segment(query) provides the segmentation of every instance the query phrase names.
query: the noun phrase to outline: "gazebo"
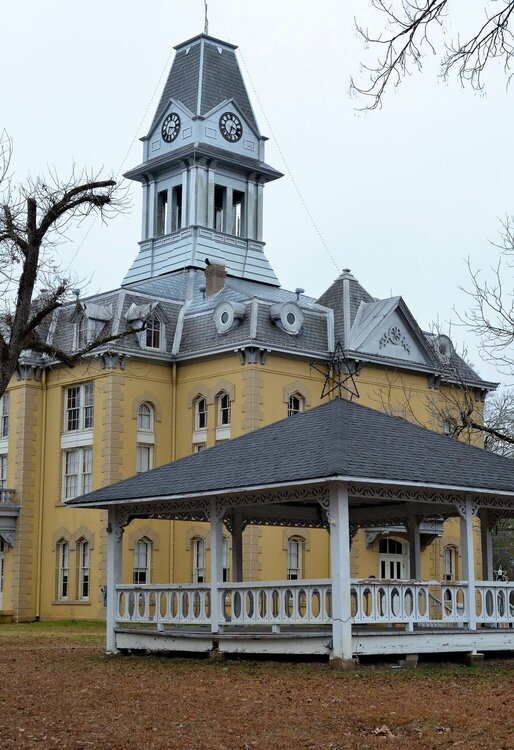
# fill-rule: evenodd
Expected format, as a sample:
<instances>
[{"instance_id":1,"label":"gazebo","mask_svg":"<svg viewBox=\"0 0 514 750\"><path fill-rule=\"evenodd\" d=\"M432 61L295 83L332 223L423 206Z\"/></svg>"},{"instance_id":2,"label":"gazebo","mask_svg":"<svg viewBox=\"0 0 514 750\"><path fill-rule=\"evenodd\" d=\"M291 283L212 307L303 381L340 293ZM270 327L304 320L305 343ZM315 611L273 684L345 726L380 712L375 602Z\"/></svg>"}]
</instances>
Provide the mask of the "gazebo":
<instances>
[{"instance_id":1,"label":"gazebo","mask_svg":"<svg viewBox=\"0 0 514 750\"><path fill-rule=\"evenodd\" d=\"M67 505L108 510L107 653L136 649L194 652L289 654L324 654L344 666L360 655L406 655L434 652L514 651L514 583L493 581L491 531L500 518L514 515L514 462L339 397L322 405L213 448L69 501ZM210 522L211 582L194 584L122 584L121 577L123 531L136 517ZM330 578L322 580L243 581L243 530L249 524L326 529L330 536ZM410 576L409 580L352 579L350 573L350 544L359 526L386 527L401 523L407 528L410 545ZM421 580L420 526L424 519L444 519L459 516L464 581ZM232 581L224 583L222 552L223 526L232 534ZM480 516L483 580L476 580L474 517Z\"/></svg>"}]
</instances>

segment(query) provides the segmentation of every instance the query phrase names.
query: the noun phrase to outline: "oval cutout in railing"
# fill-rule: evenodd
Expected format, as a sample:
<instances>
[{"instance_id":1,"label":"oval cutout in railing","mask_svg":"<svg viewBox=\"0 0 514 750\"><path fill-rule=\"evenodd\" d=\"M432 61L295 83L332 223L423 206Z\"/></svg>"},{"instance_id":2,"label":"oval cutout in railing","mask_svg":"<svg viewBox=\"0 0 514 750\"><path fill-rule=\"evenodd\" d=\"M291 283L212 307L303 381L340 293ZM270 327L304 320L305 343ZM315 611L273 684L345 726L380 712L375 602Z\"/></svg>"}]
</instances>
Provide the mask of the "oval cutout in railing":
<instances>
[{"instance_id":1,"label":"oval cutout in railing","mask_svg":"<svg viewBox=\"0 0 514 750\"><path fill-rule=\"evenodd\" d=\"M284 613L287 618L292 618L295 613L294 610L294 600L293 593L290 589L286 589L284 596Z\"/></svg>"},{"instance_id":2,"label":"oval cutout in railing","mask_svg":"<svg viewBox=\"0 0 514 750\"><path fill-rule=\"evenodd\" d=\"M254 591L247 591L245 598L245 611L246 617L250 620L254 618L255 609L254 604Z\"/></svg>"},{"instance_id":3,"label":"oval cutout in railing","mask_svg":"<svg viewBox=\"0 0 514 750\"><path fill-rule=\"evenodd\" d=\"M241 592L238 590L236 590L233 595L233 618L236 620L240 620L242 611Z\"/></svg>"},{"instance_id":4,"label":"oval cutout in railing","mask_svg":"<svg viewBox=\"0 0 514 750\"><path fill-rule=\"evenodd\" d=\"M132 590L128 595L128 614L131 620L132 619L133 619L135 611L136 605L135 593Z\"/></svg>"},{"instance_id":5,"label":"oval cutout in railing","mask_svg":"<svg viewBox=\"0 0 514 750\"><path fill-rule=\"evenodd\" d=\"M120 619L124 618L125 614L127 601L125 591L124 593L123 591L119 593L118 598L118 615Z\"/></svg>"},{"instance_id":6,"label":"oval cutout in railing","mask_svg":"<svg viewBox=\"0 0 514 750\"><path fill-rule=\"evenodd\" d=\"M386 617L387 613L387 595L386 591L383 587L379 587L376 592L376 608L375 612L378 613L378 617ZM370 616L373 612L365 610L365 615ZM370 608L372 604L371 597L370 598Z\"/></svg>"},{"instance_id":7,"label":"oval cutout in railing","mask_svg":"<svg viewBox=\"0 0 514 750\"><path fill-rule=\"evenodd\" d=\"M404 612L406 616L411 617L413 613L414 607L414 596L412 588L408 587L404 590L403 604L404 608Z\"/></svg>"},{"instance_id":8,"label":"oval cutout in railing","mask_svg":"<svg viewBox=\"0 0 514 750\"><path fill-rule=\"evenodd\" d=\"M145 598L144 593L140 592L137 595L137 611L140 618L143 618L145 614Z\"/></svg>"},{"instance_id":9,"label":"oval cutout in railing","mask_svg":"<svg viewBox=\"0 0 514 750\"><path fill-rule=\"evenodd\" d=\"M320 593L318 589L313 589L311 593L311 616L314 618L319 618L320 616L321 604L321 600Z\"/></svg>"},{"instance_id":10,"label":"oval cutout in railing","mask_svg":"<svg viewBox=\"0 0 514 750\"><path fill-rule=\"evenodd\" d=\"M358 599L356 589L352 587L350 592L351 610L351 615L354 619L357 616L358 612Z\"/></svg>"},{"instance_id":11,"label":"oval cutout in railing","mask_svg":"<svg viewBox=\"0 0 514 750\"><path fill-rule=\"evenodd\" d=\"M500 588L497 592L496 605L497 603L497 615L502 618L504 618L506 610L505 592Z\"/></svg>"},{"instance_id":12,"label":"oval cutout in railing","mask_svg":"<svg viewBox=\"0 0 514 750\"><path fill-rule=\"evenodd\" d=\"M487 589L485 599L485 607L486 613L488 617L492 616L494 612L494 600L493 593L491 589Z\"/></svg>"},{"instance_id":13,"label":"oval cutout in railing","mask_svg":"<svg viewBox=\"0 0 514 750\"><path fill-rule=\"evenodd\" d=\"M397 587L393 587L391 594L391 612L394 617L398 617L400 610L400 593Z\"/></svg>"},{"instance_id":14,"label":"oval cutout in railing","mask_svg":"<svg viewBox=\"0 0 514 750\"><path fill-rule=\"evenodd\" d=\"M307 595L305 590L301 589L298 593L298 614L300 618L305 619L307 614Z\"/></svg>"},{"instance_id":15,"label":"oval cutout in railing","mask_svg":"<svg viewBox=\"0 0 514 750\"><path fill-rule=\"evenodd\" d=\"M189 595L189 591L180 591L181 605L181 614L183 618L187 618L189 615L190 606Z\"/></svg>"},{"instance_id":16,"label":"oval cutout in railing","mask_svg":"<svg viewBox=\"0 0 514 750\"><path fill-rule=\"evenodd\" d=\"M265 620L267 613L267 599L265 590L260 590L258 598L258 613L261 620Z\"/></svg>"},{"instance_id":17,"label":"oval cutout in railing","mask_svg":"<svg viewBox=\"0 0 514 750\"><path fill-rule=\"evenodd\" d=\"M417 606L418 612L421 617L425 617L427 613L427 594L425 589L422 588L418 590L417 601Z\"/></svg>"},{"instance_id":18,"label":"oval cutout in railing","mask_svg":"<svg viewBox=\"0 0 514 750\"><path fill-rule=\"evenodd\" d=\"M272 594L272 617L277 618L279 614L280 610L280 593L278 589L273 589Z\"/></svg>"},{"instance_id":19,"label":"oval cutout in railing","mask_svg":"<svg viewBox=\"0 0 514 750\"><path fill-rule=\"evenodd\" d=\"M159 606L158 609L161 620L168 619L168 604L169 598L166 592L162 591L158 593Z\"/></svg>"}]
</instances>

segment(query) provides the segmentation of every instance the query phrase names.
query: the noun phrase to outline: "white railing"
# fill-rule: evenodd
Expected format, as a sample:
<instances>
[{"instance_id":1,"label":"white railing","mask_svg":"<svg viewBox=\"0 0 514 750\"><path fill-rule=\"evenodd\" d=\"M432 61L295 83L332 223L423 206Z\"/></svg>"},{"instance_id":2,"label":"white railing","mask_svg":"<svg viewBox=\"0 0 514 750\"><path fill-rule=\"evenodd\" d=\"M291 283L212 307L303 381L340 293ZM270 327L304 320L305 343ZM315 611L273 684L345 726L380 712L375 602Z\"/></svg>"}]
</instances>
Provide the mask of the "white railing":
<instances>
[{"instance_id":1,"label":"white railing","mask_svg":"<svg viewBox=\"0 0 514 750\"><path fill-rule=\"evenodd\" d=\"M116 620L121 623L168 624L210 624L210 587L205 584L193 584L157 585L147 584L145 585L120 585L116 586L117 596L117 609Z\"/></svg>"},{"instance_id":2,"label":"white railing","mask_svg":"<svg viewBox=\"0 0 514 750\"><path fill-rule=\"evenodd\" d=\"M221 601L221 620L226 624L249 625L271 625L306 624L310 625L327 624L331 623L331 584L329 580L309 580L307 581L281 581L262 583L240 583L224 584L220 591Z\"/></svg>"},{"instance_id":3,"label":"white railing","mask_svg":"<svg viewBox=\"0 0 514 750\"><path fill-rule=\"evenodd\" d=\"M381 581L377 579L351 580L350 591L353 623L359 625L403 624L412 629L415 624L431 624L462 625L469 622L469 598L467 581ZM222 583L218 589L220 620L219 625L253 626L258 625L278 626L287 625L326 625L331 623L331 583L329 579L318 580L230 583ZM160 585L148 584L144 585L118 585L116 621L120 623L131 623L165 625L211 625L211 597L209 584L180 584ZM477 623L514 625L514 583L478 581L476 585L475 605Z\"/></svg>"}]
</instances>

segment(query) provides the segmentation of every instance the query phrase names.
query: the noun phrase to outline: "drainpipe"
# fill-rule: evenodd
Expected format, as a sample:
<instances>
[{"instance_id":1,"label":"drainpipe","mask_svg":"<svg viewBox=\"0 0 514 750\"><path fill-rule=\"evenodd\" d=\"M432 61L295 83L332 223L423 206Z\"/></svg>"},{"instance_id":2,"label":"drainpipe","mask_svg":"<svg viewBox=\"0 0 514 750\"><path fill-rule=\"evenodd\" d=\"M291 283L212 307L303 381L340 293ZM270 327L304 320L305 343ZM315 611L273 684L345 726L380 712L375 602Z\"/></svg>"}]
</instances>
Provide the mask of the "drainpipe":
<instances>
[{"instance_id":1,"label":"drainpipe","mask_svg":"<svg viewBox=\"0 0 514 750\"><path fill-rule=\"evenodd\" d=\"M36 607L35 616L36 620L40 620L41 594L42 568L43 524L44 483L46 452L46 424L47 402L47 371L43 368L42 377L43 398L42 413L42 435L40 455L40 468L39 475L40 479L39 488L38 531L36 563L37 565L36 576Z\"/></svg>"}]
</instances>

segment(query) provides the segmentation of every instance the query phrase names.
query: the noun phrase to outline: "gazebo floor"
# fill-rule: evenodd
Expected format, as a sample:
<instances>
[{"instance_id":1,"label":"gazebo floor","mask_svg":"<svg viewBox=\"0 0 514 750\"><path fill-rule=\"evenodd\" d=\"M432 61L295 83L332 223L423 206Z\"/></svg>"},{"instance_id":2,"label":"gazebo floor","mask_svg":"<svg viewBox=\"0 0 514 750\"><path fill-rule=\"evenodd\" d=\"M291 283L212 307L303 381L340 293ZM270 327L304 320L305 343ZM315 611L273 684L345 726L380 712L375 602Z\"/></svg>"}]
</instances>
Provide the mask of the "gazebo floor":
<instances>
[{"instance_id":1,"label":"gazebo floor","mask_svg":"<svg viewBox=\"0 0 514 750\"><path fill-rule=\"evenodd\" d=\"M332 634L330 626L313 627L299 626L281 627L280 632L271 632L270 628L248 627L240 628L232 627L214 635L208 628L198 627L172 627L161 630L152 627L116 628L116 646L119 651L143 651L195 653L219 652L229 654L330 656L332 647ZM400 627L354 627L352 634L352 649L355 656L403 656L409 654L500 652L514 651L514 629L505 627L493 628L483 627L474 632L463 628L425 627L409 632Z\"/></svg>"}]
</instances>

